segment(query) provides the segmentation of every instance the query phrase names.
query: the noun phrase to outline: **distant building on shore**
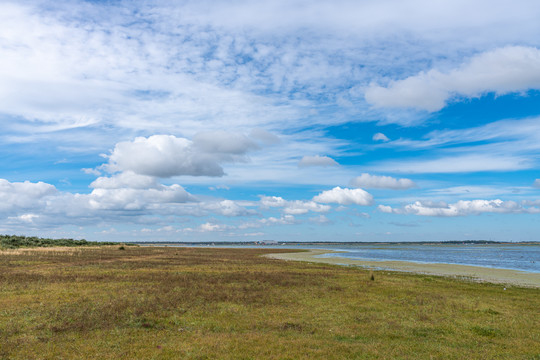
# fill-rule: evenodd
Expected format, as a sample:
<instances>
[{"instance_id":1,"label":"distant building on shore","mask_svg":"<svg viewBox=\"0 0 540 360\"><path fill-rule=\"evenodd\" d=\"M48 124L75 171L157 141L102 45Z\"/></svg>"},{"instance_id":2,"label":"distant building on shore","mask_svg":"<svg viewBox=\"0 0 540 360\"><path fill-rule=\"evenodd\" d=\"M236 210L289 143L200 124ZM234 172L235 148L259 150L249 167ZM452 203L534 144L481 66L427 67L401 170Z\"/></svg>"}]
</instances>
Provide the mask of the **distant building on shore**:
<instances>
[{"instance_id":1,"label":"distant building on shore","mask_svg":"<svg viewBox=\"0 0 540 360\"><path fill-rule=\"evenodd\" d=\"M262 240L260 241L255 241L254 243L257 245L278 245L278 241L274 240Z\"/></svg>"}]
</instances>

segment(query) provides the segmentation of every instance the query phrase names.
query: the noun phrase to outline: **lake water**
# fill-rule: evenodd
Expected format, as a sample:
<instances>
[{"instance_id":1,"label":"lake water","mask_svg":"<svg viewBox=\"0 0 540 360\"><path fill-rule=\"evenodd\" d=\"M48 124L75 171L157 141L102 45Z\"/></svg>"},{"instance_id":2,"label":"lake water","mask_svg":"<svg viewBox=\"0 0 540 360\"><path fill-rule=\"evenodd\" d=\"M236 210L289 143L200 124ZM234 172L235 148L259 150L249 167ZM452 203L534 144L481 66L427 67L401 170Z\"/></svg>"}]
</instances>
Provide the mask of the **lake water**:
<instances>
[{"instance_id":1,"label":"lake water","mask_svg":"<svg viewBox=\"0 0 540 360\"><path fill-rule=\"evenodd\" d=\"M389 243L385 244L363 244L359 243L343 245L333 245L329 244L319 245L304 245L300 243L283 245L255 245L229 246L219 245L219 247L264 248L323 249L339 251L345 251L345 253L320 255L324 257L339 256L359 260L386 261L405 261L423 263L439 263L468 265L494 268L520 270L529 272L540 273L540 244L527 245L519 244L396 244Z\"/></svg>"},{"instance_id":2,"label":"lake water","mask_svg":"<svg viewBox=\"0 0 540 360\"><path fill-rule=\"evenodd\" d=\"M501 245L483 244L465 245L443 244L429 245L386 244L382 245L363 245L329 246L323 248L333 250L346 251L346 253L336 254L325 254L324 257L340 256L358 260L373 260L378 261L393 260L426 263L439 263L456 264L519 270L540 273L540 245L530 245L508 244Z\"/></svg>"}]
</instances>

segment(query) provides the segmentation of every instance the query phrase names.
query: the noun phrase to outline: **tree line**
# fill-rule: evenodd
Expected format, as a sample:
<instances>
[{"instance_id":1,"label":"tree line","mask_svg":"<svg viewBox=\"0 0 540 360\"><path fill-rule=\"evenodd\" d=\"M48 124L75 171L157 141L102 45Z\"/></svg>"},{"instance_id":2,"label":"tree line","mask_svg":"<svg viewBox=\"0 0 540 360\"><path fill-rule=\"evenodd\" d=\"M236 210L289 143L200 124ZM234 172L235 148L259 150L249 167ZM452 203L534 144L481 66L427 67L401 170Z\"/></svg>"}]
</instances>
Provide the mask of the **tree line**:
<instances>
[{"instance_id":1,"label":"tree line","mask_svg":"<svg viewBox=\"0 0 540 360\"><path fill-rule=\"evenodd\" d=\"M31 237L15 235L0 235L0 249L12 249L28 247L49 247L62 246L66 247L87 246L114 245L120 245L116 242L92 242L84 239L78 240L67 238L56 239L35 237Z\"/></svg>"}]
</instances>

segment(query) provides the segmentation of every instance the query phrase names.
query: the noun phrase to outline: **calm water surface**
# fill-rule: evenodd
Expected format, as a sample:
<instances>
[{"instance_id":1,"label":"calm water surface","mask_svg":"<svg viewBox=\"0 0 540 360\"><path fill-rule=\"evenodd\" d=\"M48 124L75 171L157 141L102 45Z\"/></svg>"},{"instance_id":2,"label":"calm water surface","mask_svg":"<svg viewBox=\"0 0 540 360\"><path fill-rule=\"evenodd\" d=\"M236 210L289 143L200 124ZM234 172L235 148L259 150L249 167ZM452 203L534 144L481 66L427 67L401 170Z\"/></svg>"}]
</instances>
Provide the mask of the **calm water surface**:
<instances>
[{"instance_id":1,"label":"calm water surface","mask_svg":"<svg viewBox=\"0 0 540 360\"><path fill-rule=\"evenodd\" d=\"M389 260L425 263L442 263L478 266L494 268L509 269L540 273L540 244L528 245L514 244L433 244L388 244L316 245L304 245L300 244L290 245L262 245L225 246L221 245L218 247L233 247L248 248L253 247L276 248L313 249L324 249L340 251L345 251L345 253L320 255L323 257L330 257L339 256L359 260L385 261Z\"/></svg>"},{"instance_id":2,"label":"calm water surface","mask_svg":"<svg viewBox=\"0 0 540 360\"><path fill-rule=\"evenodd\" d=\"M540 273L540 245L490 245L446 245L442 244L430 245L387 244L389 245L374 245L344 246L336 247L330 246L325 248L336 250L346 251L346 253L336 254L325 254L324 257L339 256L360 260L373 260L377 261L392 260L429 263L441 263L469 265L495 268L512 269Z\"/></svg>"}]
</instances>

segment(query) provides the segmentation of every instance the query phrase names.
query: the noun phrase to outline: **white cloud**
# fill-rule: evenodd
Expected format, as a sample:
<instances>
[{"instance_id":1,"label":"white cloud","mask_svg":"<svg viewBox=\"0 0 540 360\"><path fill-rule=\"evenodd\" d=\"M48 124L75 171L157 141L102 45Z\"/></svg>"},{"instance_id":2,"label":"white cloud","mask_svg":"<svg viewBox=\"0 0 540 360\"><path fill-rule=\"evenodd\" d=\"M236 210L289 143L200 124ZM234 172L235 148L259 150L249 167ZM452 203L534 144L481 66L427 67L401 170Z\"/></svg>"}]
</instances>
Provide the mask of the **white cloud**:
<instances>
[{"instance_id":1,"label":"white cloud","mask_svg":"<svg viewBox=\"0 0 540 360\"><path fill-rule=\"evenodd\" d=\"M256 237L263 236L266 234L262 232L254 232L252 233L244 233L243 236L248 237Z\"/></svg>"},{"instance_id":2,"label":"white cloud","mask_svg":"<svg viewBox=\"0 0 540 360\"><path fill-rule=\"evenodd\" d=\"M285 215L280 218L271 217L264 219L259 220L259 223L263 225L288 225L295 224L296 222L296 218L295 220L294 216L289 214L290 215Z\"/></svg>"},{"instance_id":3,"label":"white cloud","mask_svg":"<svg viewBox=\"0 0 540 360\"><path fill-rule=\"evenodd\" d=\"M390 206L386 205L378 205L378 210L384 213L392 213L394 209Z\"/></svg>"},{"instance_id":4,"label":"white cloud","mask_svg":"<svg viewBox=\"0 0 540 360\"><path fill-rule=\"evenodd\" d=\"M99 170L90 168L82 168L81 171L83 171L85 174L99 176L101 175L101 172Z\"/></svg>"},{"instance_id":5,"label":"white cloud","mask_svg":"<svg viewBox=\"0 0 540 360\"><path fill-rule=\"evenodd\" d=\"M162 185L157 189L143 189L121 188L111 189L103 188L95 188L87 197L90 208L95 209L120 210L140 210L147 209L155 204L166 204L183 203L195 201L194 197L190 194L181 186L177 184L169 186Z\"/></svg>"},{"instance_id":6,"label":"white cloud","mask_svg":"<svg viewBox=\"0 0 540 360\"><path fill-rule=\"evenodd\" d=\"M372 195L365 191L361 189L352 189L336 187L331 190L325 191L318 195L313 198L314 201L322 203L336 203L342 205L348 205L352 204L361 205L367 206L373 204L373 199Z\"/></svg>"},{"instance_id":7,"label":"white cloud","mask_svg":"<svg viewBox=\"0 0 540 360\"><path fill-rule=\"evenodd\" d=\"M533 184L533 187L538 188L540 188L540 179L536 179Z\"/></svg>"},{"instance_id":8,"label":"white cloud","mask_svg":"<svg viewBox=\"0 0 540 360\"><path fill-rule=\"evenodd\" d=\"M255 128L249 133L250 137L259 141L266 145L273 145L277 144L281 142L281 139L276 135L272 133L261 128Z\"/></svg>"},{"instance_id":9,"label":"white cloud","mask_svg":"<svg viewBox=\"0 0 540 360\"><path fill-rule=\"evenodd\" d=\"M158 229L157 228L157 232L178 232L178 230L173 227L174 226L168 225L163 227L162 227Z\"/></svg>"},{"instance_id":10,"label":"white cloud","mask_svg":"<svg viewBox=\"0 0 540 360\"><path fill-rule=\"evenodd\" d=\"M257 214L254 210L249 210L239 205L235 202L231 200L221 200L221 201L201 203L200 207L205 210L208 210L221 215L230 217L245 216Z\"/></svg>"},{"instance_id":11,"label":"white cloud","mask_svg":"<svg viewBox=\"0 0 540 360\"><path fill-rule=\"evenodd\" d=\"M494 92L499 95L515 92L521 92L533 89L540 89L540 50L532 47L514 46L508 46L476 55L456 69L446 72L441 72L435 69L401 80L393 81L386 87L372 84L367 90L365 96L367 102L377 107L410 107L430 111L437 111L445 107L448 100L454 97L478 97L488 92Z\"/></svg>"},{"instance_id":12,"label":"white cloud","mask_svg":"<svg viewBox=\"0 0 540 360\"><path fill-rule=\"evenodd\" d=\"M309 220L310 222L323 225L329 224L332 222L324 215L320 215L318 216L309 218Z\"/></svg>"},{"instance_id":13,"label":"white cloud","mask_svg":"<svg viewBox=\"0 0 540 360\"><path fill-rule=\"evenodd\" d=\"M375 141L381 141L386 142L390 140L385 134L379 132L379 133L374 134L372 138Z\"/></svg>"},{"instance_id":14,"label":"white cloud","mask_svg":"<svg viewBox=\"0 0 540 360\"><path fill-rule=\"evenodd\" d=\"M147 138L141 137L136 138L132 141L118 142L109 157L109 164L105 167L109 172L122 171L131 171L137 174L159 177L169 177L177 175L194 175L223 176L223 171L215 159L208 159L202 158L192 152L192 142L186 139L177 137L170 135L154 135Z\"/></svg>"},{"instance_id":15,"label":"white cloud","mask_svg":"<svg viewBox=\"0 0 540 360\"><path fill-rule=\"evenodd\" d=\"M222 190L230 190L230 187L226 185L216 185L218 186L213 186L209 187L209 190L213 191Z\"/></svg>"},{"instance_id":16,"label":"white cloud","mask_svg":"<svg viewBox=\"0 0 540 360\"><path fill-rule=\"evenodd\" d=\"M87 195L76 195L80 198L87 199L89 207L93 209L124 210L138 210L147 209L152 206L158 205L192 202L196 201L194 197L185 190L182 186L175 184L168 186L159 183L155 177L151 176L137 174L131 171L127 171L107 177L100 177L90 184L94 191Z\"/></svg>"},{"instance_id":17,"label":"white cloud","mask_svg":"<svg viewBox=\"0 0 540 360\"><path fill-rule=\"evenodd\" d=\"M480 142L497 142L496 147L504 147L504 152L514 148L514 152L518 149L526 150L527 149L536 150L540 149L540 117L530 117L532 118L514 119L509 119L492 122L481 126L461 129L454 129L436 130L431 132L424 136L425 139L415 141L415 140L400 139L392 142L390 145L418 149L432 149L436 147L448 145L465 144Z\"/></svg>"},{"instance_id":18,"label":"white cloud","mask_svg":"<svg viewBox=\"0 0 540 360\"><path fill-rule=\"evenodd\" d=\"M237 227L240 229L260 228L264 226L283 225L288 225L297 224L298 222L293 215L287 214L280 217L281 218L272 217L260 219L256 221L252 222L247 222L242 224Z\"/></svg>"},{"instance_id":19,"label":"white cloud","mask_svg":"<svg viewBox=\"0 0 540 360\"><path fill-rule=\"evenodd\" d=\"M40 182L36 183L27 182L19 183L0 179L0 217L7 215L12 222L18 220L22 222L35 223L43 227L52 227L64 224L83 224L107 221L113 222L124 216L132 216L133 222L138 217L143 217L147 215L169 213L177 206L189 202L195 202L195 198L179 185L175 184L167 186L152 181L149 188L142 188L136 180L133 187L125 180L133 178L132 174L125 176L120 175L109 178L100 178L93 183L94 188L91 193L87 194L60 192L52 185Z\"/></svg>"},{"instance_id":20,"label":"white cloud","mask_svg":"<svg viewBox=\"0 0 540 360\"><path fill-rule=\"evenodd\" d=\"M283 210L284 214L298 215L305 214L310 211L315 212L327 212L330 210L330 206L324 205L319 204L313 201L304 201L296 200L294 201L289 201Z\"/></svg>"},{"instance_id":21,"label":"white cloud","mask_svg":"<svg viewBox=\"0 0 540 360\"><path fill-rule=\"evenodd\" d=\"M515 194L523 189L516 187L505 187L489 186L485 185L481 186L469 185L462 186L455 186L444 188L430 189L426 192L437 197L444 196L451 197L453 198L458 197L477 198L494 197L502 195L508 195Z\"/></svg>"},{"instance_id":22,"label":"white cloud","mask_svg":"<svg viewBox=\"0 0 540 360\"><path fill-rule=\"evenodd\" d=\"M298 129L304 124L343 122L348 116L325 113L325 108L337 105L345 114L365 107L359 100L363 90L352 91L353 84L362 89L383 70L396 78L406 67L418 72L426 62L438 57L454 61L475 49L484 49L512 43L536 44L539 6L528 1L516 0L512 8L484 0L475 2L455 1L429 5L422 1L380 1L375 4L344 0L330 5L326 2L260 1L255 5L244 1L209 6L203 2L184 2L180 4L131 2L127 3L58 1L58 6L49 6L44 2L3 2L0 6L0 37L4 40L0 46L0 107L3 113L13 115L13 121L4 125L18 134L9 138L25 139L39 132L48 139L56 139L59 130L92 128L98 135L77 137L77 143L94 144L99 140L104 148L128 130L147 135L158 132L190 136L205 129ZM325 115L305 117L306 110L315 108Z\"/></svg>"},{"instance_id":23,"label":"white cloud","mask_svg":"<svg viewBox=\"0 0 540 360\"><path fill-rule=\"evenodd\" d=\"M284 207L288 204L287 200L283 199L282 197L270 196L260 196L260 201L262 206L265 207Z\"/></svg>"},{"instance_id":24,"label":"white cloud","mask_svg":"<svg viewBox=\"0 0 540 360\"><path fill-rule=\"evenodd\" d=\"M250 150L258 149L258 145L250 139L244 135L220 130L208 131L196 134L193 138L193 147L198 151L210 154L217 154L222 156L243 155Z\"/></svg>"},{"instance_id":25,"label":"white cloud","mask_svg":"<svg viewBox=\"0 0 540 360\"><path fill-rule=\"evenodd\" d=\"M27 214L23 214L17 217L20 221L28 223L33 223L34 221L34 219L36 219L40 217L40 215L38 215L29 213Z\"/></svg>"},{"instance_id":26,"label":"white cloud","mask_svg":"<svg viewBox=\"0 0 540 360\"><path fill-rule=\"evenodd\" d=\"M338 166L339 164L333 159L327 156L321 156L318 155L314 156L304 156L299 162L297 166L301 168L305 167L320 166L324 167L333 166Z\"/></svg>"},{"instance_id":27,"label":"white cloud","mask_svg":"<svg viewBox=\"0 0 540 360\"><path fill-rule=\"evenodd\" d=\"M297 200L289 201L284 199L280 197L272 196L261 196L260 203L263 208L278 207L283 208L283 213L291 215L300 215L308 213L309 211L318 212L325 212L330 211L331 207L327 205L318 204L317 202L313 201L307 201Z\"/></svg>"},{"instance_id":28,"label":"white cloud","mask_svg":"<svg viewBox=\"0 0 540 360\"><path fill-rule=\"evenodd\" d=\"M153 188L155 189L161 186L157 181L155 177L143 175L138 175L131 171L127 171L108 177L99 177L90 184L90 188L111 189L127 188L136 189L146 189Z\"/></svg>"},{"instance_id":29,"label":"white cloud","mask_svg":"<svg viewBox=\"0 0 540 360\"><path fill-rule=\"evenodd\" d=\"M351 180L351 186L362 188L382 188L400 190L408 189L417 186L412 180L404 178L398 179L388 176L383 176L371 175L367 173L364 173L359 176Z\"/></svg>"},{"instance_id":30,"label":"white cloud","mask_svg":"<svg viewBox=\"0 0 540 360\"><path fill-rule=\"evenodd\" d=\"M448 204L444 202L439 202L435 203L427 201L417 201L411 204L406 205L402 208L395 208L385 205L379 205L378 208L381 212L399 214L410 214L423 216L453 217L457 216L476 215L484 213L540 213L540 209L535 207L526 207L514 201L503 201L499 199L493 200L461 200L452 204Z\"/></svg>"},{"instance_id":31,"label":"white cloud","mask_svg":"<svg viewBox=\"0 0 540 360\"><path fill-rule=\"evenodd\" d=\"M507 44L538 46L540 3L518 0L511 5L486 0L433 2L415 0L366 2L340 0L336 2L268 0L219 3L196 2L83 2L60 0L53 5L43 1L5 1L0 3L0 102L1 144L22 146L8 151L25 156L51 160L66 159L66 164L48 169L44 177L61 185L57 175L76 162L78 168L95 166L95 154L112 149L107 167L82 170L97 177L89 194L66 193L46 183L47 192L32 194L14 186L0 193L0 213L12 221L40 224L98 224L123 221L123 228L140 221L145 227L155 229L190 216L238 216L251 215L253 206L238 201L195 198L179 185L161 185L157 177L200 176L181 179L191 185L215 186L215 180L203 177L229 175L226 183L234 187L236 197L244 184L308 184L329 189L362 172L355 166L297 168L303 154L328 154L351 163L362 160L362 171L390 171L441 172L537 168L538 120L509 122L503 127L434 132L410 147L429 148L430 157L401 158L395 163L374 164L384 170L367 168L356 144L332 137L341 134L326 127L353 121L378 121L380 110L369 110L363 95L370 82L387 86L386 80L414 78L419 81L409 85L427 93L420 101L417 94L406 101L424 106L449 102L456 96L479 96L485 91L506 92L528 86L536 78L521 76L534 61L525 60L511 77L502 78L519 57L536 49L517 47L488 51ZM266 225L294 223L292 214L323 213L331 207L312 201L282 199L277 217L266 219ZM467 141L485 143L498 138L497 146L456 150L455 146L441 146ZM379 133L368 148L390 148L398 143ZM414 111L397 109L393 121L406 124L418 114ZM302 159L309 165L336 165L333 159L322 156ZM318 196L339 203L356 203L357 197L324 194ZM62 184L62 188L79 187L78 175L61 174L75 185ZM480 77L477 65L499 78ZM375 131L369 130L358 137L368 141ZM430 143L447 149L433 153ZM135 144L134 136L144 136L140 144ZM111 171L103 177L98 170ZM115 148L117 141L128 145ZM486 85L474 85L480 78ZM278 144L268 151L263 147ZM22 153L17 150L30 143Z\"/></svg>"},{"instance_id":32,"label":"white cloud","mask_svg":"<svg viewBox=\"0 0 540 360\"><path fill-rule=\"evenodd\" d=\"M41 182L33 183L28 181L22 182L10 182L4 179L0 179L0 211L14 211L18 209L33 209L45 205L48 198L57 194L58 192L56 188L52 185Z\"/></svg>"},{"instance_id":33,"label":"white cloud","mask_svg":"<svg viewBox=\"0 0 540 360\"><path fill-rule=\"evenodd\" d=\"M381 161L372 166L365 166L372 171L385 172L443 173L491 171L510 171L536 168L538 164L538 153L540 149L540 117L502 120L471 128L432 131L419 140L398 139L386 145L408 151L423 150L429 150L430 156L421 155L410 158L403 156L397 161Z\"/></svg>"},{"instance_id":34,"label":"white cloud","mask_svg":"<svg viewBox=\"0 0 540 360\"><path fill-rule=\"evenodd\" d=\"M207 232L219 232L229 230L233 228L231 226L207 222L203 224L202 224L196 229L194 230L189 228L184 230L190 231Z\"/></svg>"},{"instance_id":35,"label":"white cloud","mask_svg":"<svg viewBox=\"0 0 540 360\"><path fill-rule=\"evenodd\" d=\"M371 167L372 170L384 172L389 171L396 172L419 173L449 173L470 172L493 171L512 171L528 169L534 167L533 159L527 156L520 155L488 154L477 153L475 154L466 154L444 155L436 159L414 160L403 159L399 161L384 162Z\"/></svg>"},{"instance_id":36,"label":"white cloud","mask_svg":"<svg viewBox=\"0 0 540 360\"><path fill-rule=\"evenodd\" d=\"M256 148L255 144L245 136L221 131L216 131L197 134L192 141L170 135L154 135L147 138L139 136L132 141L118 142L108 158L110 162L103 167L111 172L121 171L126 172L130 171L140 175L159 177L169 177L182 175L201 176L223 176L224 172L219 163L243 160L243 156L248 150Z\"/></svg>"}]
</instances>

